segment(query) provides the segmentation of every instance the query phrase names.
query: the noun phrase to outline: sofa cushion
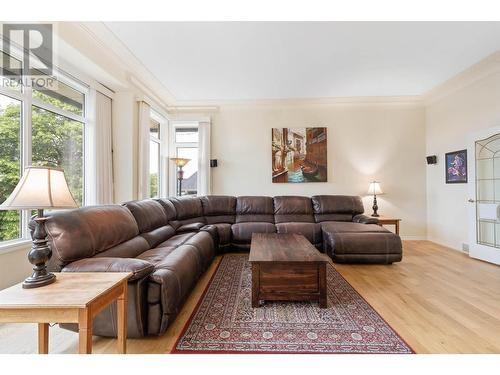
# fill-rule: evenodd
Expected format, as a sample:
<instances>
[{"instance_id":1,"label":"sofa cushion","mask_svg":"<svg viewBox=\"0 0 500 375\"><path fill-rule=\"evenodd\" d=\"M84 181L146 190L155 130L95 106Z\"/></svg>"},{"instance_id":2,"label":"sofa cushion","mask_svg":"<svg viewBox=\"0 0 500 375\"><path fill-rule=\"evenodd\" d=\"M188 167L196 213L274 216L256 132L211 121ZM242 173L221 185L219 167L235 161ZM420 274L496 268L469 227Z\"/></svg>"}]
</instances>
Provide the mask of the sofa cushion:
<instances>
[{"instance_id":1,"label":"sofa cushion","mask_svg":"<svg viewBox=\"0 0 500 375\"><path fill-rule=\"evenodd\" d=\"M167 215L162 205L158 201L151 199L144 200L127 202L122 205L129 209L136 220L139 228L140 235L146 239L150 246L150 248L154 247L171 237L175 232L174 228L168 224Z\"/></svg>"},{"instance_id":2,"label":"sofa cushion","mask_svg":"<svg viewBox=\"0 0 500 375\"><path fill-rule=\"evenodd\" d=\"M156 247L160 243L167 240L175 234L175 231L173 227L169 225L165 225L167 226L160 227L151 231L143 233L140 235L146 239L150 246L150 248Z\"/></svg>"},{"instance_id":3,"label":"sofa cushion","mask_svg":"<svg viewBox=\"0 0 500 375\"><path fill-rule=\"evenodd\" d=\"M328 195L319 195L311 197L313 207L315 220L316 222L329 221L352 221L353 216L364 213L364 207L361 198L358 196Z\"/></svg>"},{"instance_id":4,"label":"sofa cushion","mask_svg":"<svg viewBox=\"0 0 500 375\"><path fill-rule=\"evenodd\" d=\"M320 224L323 232L342 233L361 233L365 232L378 233L391 233L389 230L383 227L376 224L367 224L348 222L323 222Z\"/></svg>"},{"instance_id":5,"label":"sofa cushion","mask_svg":"<svg viewBox=\"0 0 500 375\"><path fill-rule=\"evenodd\" d=\"M47 220L45 224L49 243L52 250L52 256L48 265L50 270L57 271L69 263L80 259L92 257L96 254L104 251L133 238L139 234L138 226L132 214L127 208L117 205L105 205L101 206L90 206L72 210L56 211L47 213Z\"/></svg>"},{"instance_id":6,"label":"sofa cushion","mask_svg":"<svg viewBox=\"0 0 500 375\"><path fill-rule=\"evenodd\" d=\"M122 258L101 257L99 258L88 258L73 262L65 266L61 271L64 272L131 272L132 274L131 278L129 278L129 282L135 280L140 279L150 274L154 269L154 265L148 261L140 259Z\"/></svg>"},{"instance_id":7,"label":"sofa cushion","mask_svg":"<svg viewBox=\"0 0 500 375\"><path fill-rule=\"evenodd\" d=\"M231 224L235 222L236 198L231 196L205 196L201 198L203 213L205 217L208 224L223 223L229 223Z\"/></svg>"},{"instance_id":8,"label":"sofa cushion","mask_svg":"<svg viewBox=\"0 0 500 375\"><path fill-rule=\"evenodd\" d=\"M203 211L201 201L199 197L191 197L185 196L187 197L174 197L170 198L170 200L174 206L177 214L176 220L182 220L200 217L203 217Z\"/></svg>"},{"instance_id":9,"label":"sofa cushion","mask_svg":"<svg viewBox=\"0 0 500 375\"><path fill-rule=\"evenodd\" d=\"M196 233L194 232L187 232L185 233L177 234L173 236L167 240L159 244L157 247L176 247L181 245L184 243L191 237Z\"/></svg>"},{"instance_id":10,"label":"sofa cushion","mask_svg":"<svg viewBox=\"0 0 500 375\"><path fill-rule=\"evenodd\" d=\"M202 227L207 225L201 222L192 222L194 223L184 224L177 228L176 232L179 233L191 232L195 232L199 231Z\"/></svg>"},{"instance_id":11,"label":"sofa cushion","mask_svg":"<svg viewBox=\"0 0 500 375\"><path fill-rule=\"evenodd\" d=\"M150 305L148 311L148 333L157 335L165 332L168 326L174 319L180 310L183 302L189 294L194 286L201 272L199 261L198 249L190 245L181 245L173 250L165 257L155 264L156 270L149 276L150 284L148 290L148 301L153 302L159 298L159 303Z\"/></svg>"},{"instance_id":12,"label":"sofa cushion","mask_svg":"<svg viewBox=\"0 0 500 375\"><path fill-rule=\"evenodd\" d=\"M170 224L176 229L181 226L186 224L197 223L201 223L206 224L206 220L203 214L202 206L201 201L199 197L189 197L176 197L170 198L170 200L174 206L177 214L176 219L171 221Z\"/></svg>"},{"instance_id":13,"label":"sofa cushion","mask_svg":"<svg viewBox=\"0 0 500 375\"><path fill-rule=\"evenodd\" d=\"M212 261L215 256L215 245L213 239L211 235L208 231L200 231L193 236L188 239L184 242L183 246L190 245L195 247L198 251L201 267L201 271L204 272L208 267Z\"/></svg>"},{"instance_id":14,"label":"sofa cushion","mask_svg":"<svg viewBox=\"0 0 500 375\"><path fill-rule=\"evenodd\" d=\"M273 201L271 197L259 196L242 196L236 198L236 223L251 222L261 222L274 223L274 214Z\"/></svg>"},{"instance_id":15,"label":"sofa cushion","mask_svg":"<svg viewBox=\"0 0 500 375\"><path fill-rule=\"evenodd\" d=\"M164 210L166 215L169 222L176 219L177 214L174 205L170 200L162 198L154 199L154 200L161 204Z\"/></svg>"},{"instance_id":16,"label":"sofa cushion","mask_svg":"<svg viewBox=\"0 0 500 375\"><path fill-rule=\"evenodd\" d=\"M136 257L145 251L151 248L151 247L147 240L143 237L139 235L131 239L110 248L102 252L95 254L95 257L109 257L130 258L134 258Z\"/></svg>"},{"instance_id":17,"label":"sofa cushion","mask_svg":"<svg viewBox=\"0 0 500 375\"><path fill-rule=\"evenodd\" d=\"M326 251L328 255L337 254L402 254L402 245L400 237L391 232L385 233L371 233L367 232L361 233L351 233L324 233L324 241L326 241Z\"/></svg>"},{"instance_id":18,"label":"sofa cushion","mask_svg":"<svg viewBox=\"0 0 500 375\"><path fill-rule=\"evenodd\" d=\"M307 197L293 196L278 196L273 198L274 206L274 215L275 223L304 222L314 223L313 209L312 206L311 199Z\"/></svg>"},{"instance_id":19,"label":"sofa cushion","mask_svg":"<svg viewBox=\"0 0 500 375\"><path fill-rule=\"evenodd\" d=\"M232 237L232 242L237 243L244 243L246 244L251 242L251 238L253 233L275 233L276 229L275 225L270 223L264 222L244 222L235 224L231 225Z\"/></svg>"},{"instance_id":20,"label":"sofa cushion","mask_svg":"<svg viewBox=\"0 0 500 375\"><path fill-rule=\"evenodd\" d=\"M168 224L167 217L165 211L160 203L151 199L145 199L147 200L133 201L126 202L122 205L128 208L136 220L140 233L147 232Z\"/></svg>"},{"instance_id":21,"label":"sofa cushion","mask_svg":"<svg viewBox=\"0 0 500 375\"><path fill-rule=\"evenodd\" d=\"M156 248L147 250L138 256L137 259L140 259L151 263L155 265L159 263L173 251L174 251L176 247L158 247Z\"/></svg>"},{"instance_id":22,"label":"sofa cushion","mask_svg":"<svg viewBox=\"0 0 500 375\"><path fill-rule=\"evenodd\" d=\"M218 233L219 241L219 245L224 246L229 245L231 242L231 224L225 223L219 223L215 224L211 224L216 227Z\"/></svg>"},{"instance_id":23,"label":"sofa cushion","mask_svg":"<svg viewBox=\"0 0 500 375\"><path fill-rule=\"evenodd\" d=\"M280 223L276 224L277 233L292 233L301 234L312 244L321 244L322 240L322 236L321 225L317 223L294 223Z\"/></svg>"}]
</instances>

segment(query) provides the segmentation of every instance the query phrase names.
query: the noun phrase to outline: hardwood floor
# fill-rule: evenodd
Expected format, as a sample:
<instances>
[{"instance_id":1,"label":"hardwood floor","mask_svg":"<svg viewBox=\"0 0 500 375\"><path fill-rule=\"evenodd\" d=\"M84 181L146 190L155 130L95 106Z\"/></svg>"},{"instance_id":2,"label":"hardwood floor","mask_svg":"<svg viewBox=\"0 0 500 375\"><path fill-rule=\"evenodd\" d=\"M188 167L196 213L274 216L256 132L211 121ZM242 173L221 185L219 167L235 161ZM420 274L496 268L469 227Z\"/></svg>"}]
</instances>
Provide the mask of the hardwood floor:
<instances>
[{"instance_id":1,"label":"hardwood floor","mask_svg":"<svg viewBox=\"0 0 500 375\"><path fill-rule=\"evenodd\" d=\"M500 353L500 267L473 259L461 253L427 241L405 241L403 262L390 265L334 265L348 281L408 343L418 353ZM128 353L168 353L171 349L220 261L218 257L196 287L175 322L163 336L140 339L128 339ZM33 324L1 324L0 329L0 353L37 353L37 326ZM55 326L50 328L50 353L76 353L78 349L78 335ZM93 337L93 353L116 353L116 341L112 339Z\"/></svg>"}]
</instances>

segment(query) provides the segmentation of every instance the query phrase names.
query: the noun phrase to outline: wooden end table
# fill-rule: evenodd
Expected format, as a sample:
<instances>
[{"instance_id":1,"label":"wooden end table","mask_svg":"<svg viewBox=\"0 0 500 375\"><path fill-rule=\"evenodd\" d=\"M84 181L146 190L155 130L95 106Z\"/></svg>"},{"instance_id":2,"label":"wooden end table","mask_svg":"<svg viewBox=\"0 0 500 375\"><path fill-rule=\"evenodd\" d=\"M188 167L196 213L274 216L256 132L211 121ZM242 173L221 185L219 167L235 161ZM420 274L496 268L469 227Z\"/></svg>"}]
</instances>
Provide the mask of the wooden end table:
<instances>
[{"instance_id":1,"label":"wooden end table","mask_svg":"<svg viewBox=\"0 0 500 375\"><path fill-rule=\"evenodd\" d=\"M318 301L321 308L327 308L327 293L326 268L329 258L320 252L303 236L299 234L254 233L252 237L249 260L252 267L252 307L259 307L260 300L283 301Z\"/></svg>"},{"instance_id":2,"label":"wooden end table","mask_svg":"<svg viewBox=\"0 0 500 375\"><path fill-rule=\"evenodd\" d=\"M0 291L0 323L38 323L38 348L40 354L48 354L49 332L49 323L79 323L79 354L88 354L92 353L92 332L93 318L101 311L112 302L117 301L118 349L119 353L126 354L127 318L127 281L133 275L129 273L107 273L97 272L79 273L65 272L56 274L56 282L43 287L30 289L23 289L21 283Z\"/></svg>"},{"instance_id":3,"label":"wooden end table","mask_svg":"<svg viewBox=\"0 0 500 375\"><path fill-rule=\"evenodd\" d=\"M394 225L395 227L395 234L399 235L399 231L400 223L401 219L397 218L386 217L384 216L379 216L377 218L379 222L378 224L381 226L386 225Z\"/></svg>"}]
</instances>

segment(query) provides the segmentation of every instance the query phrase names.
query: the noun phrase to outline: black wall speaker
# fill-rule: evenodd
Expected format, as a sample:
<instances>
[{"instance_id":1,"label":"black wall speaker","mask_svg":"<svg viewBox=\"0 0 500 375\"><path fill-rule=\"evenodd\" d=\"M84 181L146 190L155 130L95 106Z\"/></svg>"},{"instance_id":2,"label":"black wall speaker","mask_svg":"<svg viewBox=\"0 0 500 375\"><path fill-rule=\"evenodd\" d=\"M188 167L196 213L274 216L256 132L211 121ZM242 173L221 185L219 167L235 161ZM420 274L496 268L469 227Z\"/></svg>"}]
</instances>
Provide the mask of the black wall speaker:
<instances>
[{"instance_id":1,"label":"black wall speaker","mask_svg":"<svg viewBox=\"0 0 500 375\"><path fill-rule=\"evenodd\" d=\"M210 162L210 167L214 168L218 166L218 162L217 159L211 159Z\"/></svg>"},{"instance_id":2,"label":"black wall speaker","mask_svg":"<svg viewBox=\"0 0 500 375\"><path fill-rule=\"evenodd\" d=\"M437 156L435 155L431 155L433 156L427 156L426 159L427 160L427 164L431 165L432 164L437 164Z\"/></svg>"}]
</instances>

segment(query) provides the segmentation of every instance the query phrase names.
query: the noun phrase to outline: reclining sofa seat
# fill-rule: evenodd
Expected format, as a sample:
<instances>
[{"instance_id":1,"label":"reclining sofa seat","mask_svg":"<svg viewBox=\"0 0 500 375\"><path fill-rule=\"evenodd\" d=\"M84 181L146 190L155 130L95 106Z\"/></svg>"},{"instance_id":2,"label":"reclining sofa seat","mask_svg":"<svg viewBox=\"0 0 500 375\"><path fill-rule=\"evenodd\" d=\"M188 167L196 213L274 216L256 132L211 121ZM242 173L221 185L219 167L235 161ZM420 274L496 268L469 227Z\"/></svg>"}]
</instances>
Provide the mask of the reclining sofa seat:
<instances>
[{"instance_id":1,"label":"reclining sofa seat","mask_svg":"<svg viewBox=\"0 0 500 375\"><path fill-rule=\"evenodd\" d=\"M231 226L231 240L232 246L236 249L248 250L250 248L251 238L253 233L275 233L276 229L274 222L274 213L273 200L271 197L259 196L242 196L236 198L236 223Z\"/></svg>"},{"instance_id":2,"label":"reclining sofa seat","mask_svg":"<svg viewBox=\"0 0 500 375\"><path fill-rule=\"evenodd\" d=\"M380 226L376 218L363 215L364 209L360 196L342 196L321 195L311 197L316 222L320 223L323 241L323 250L337 263L384 263L388 264L402 260L402 244L399 236Z\"/></svg>"},{"instance_id":3,"label":"reclining sofa seat","mask_svg":"<svg viewBox=\"0 0 500 375\"><path fill-rule=\"evenodd\" d=\"M312 204L310 197L292 196L278 196L273 198L274 208L274 216L276 225L277 233L297 233L302 235L309 240L309 242L321 250L322 244L322 238L321 225L315 222Z\"/></svg>"},{"instance_id":4,"label":"reclining sofa seat","mask_svg":"<svg viewBox=\"0 0 500 375\"><path fill-rule=\"evenodd\" d=\"M208 225L213 225L216 229L218 237L219 249L222 250L230 247L231 243L231 226L236 222L236 198L232 196L204 196L200 198L203 214Z\"/></svg>"},{"instance_id":5,"label":"reclining sofa seat","mask_svg":"<svg viewBox=\"0 0 500 375\"><path fill-rule=\"evenodd\" d=\"M157 200L148 200L128 202L124 204L131 212L139 224L139 234L149 240L151 248L140 254L137 258L148 262L154 265L154 271L149 276L147 299L148 306L147 333L151 335L157 335L165 332L169 324L173 321L196 282L211 263L215 255L215 245L210 234L203 230L178 233L179 229L175 230L172 224L177 225L170 202L162 204Z\"/></svg>"}]
</instances>

